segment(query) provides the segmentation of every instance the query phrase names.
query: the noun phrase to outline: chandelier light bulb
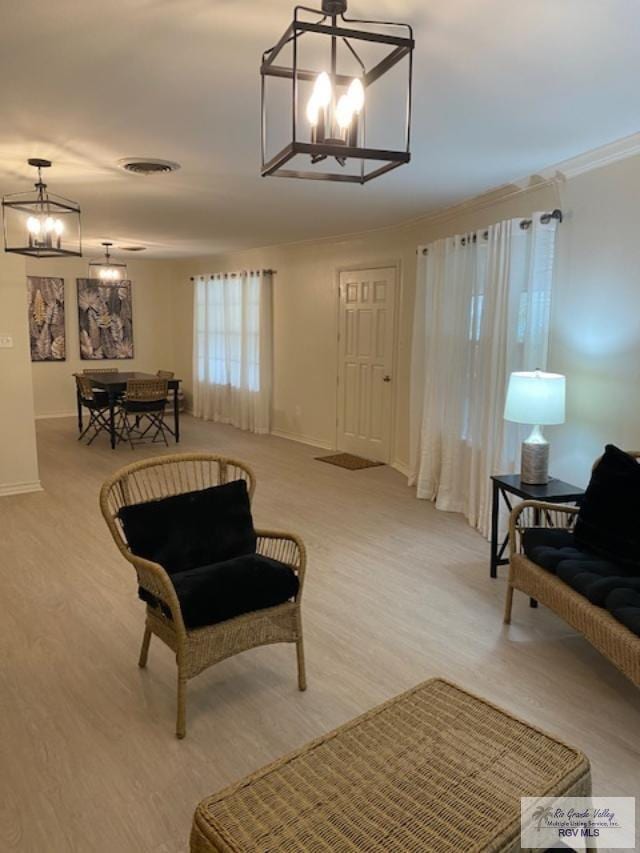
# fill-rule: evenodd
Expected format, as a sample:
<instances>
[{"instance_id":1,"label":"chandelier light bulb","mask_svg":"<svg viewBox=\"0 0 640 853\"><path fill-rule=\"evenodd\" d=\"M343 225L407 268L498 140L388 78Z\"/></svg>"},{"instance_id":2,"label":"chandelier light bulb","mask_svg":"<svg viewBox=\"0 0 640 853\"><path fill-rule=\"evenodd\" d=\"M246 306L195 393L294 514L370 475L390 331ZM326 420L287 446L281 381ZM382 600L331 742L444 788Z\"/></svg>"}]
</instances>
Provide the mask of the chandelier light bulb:
<instances>
[{"instance_id":1,"label":"chandelier light bulb","mask_svg":"<svg viewBox=\"0 0 640 853\"><path fill-rule=\"evenodd\" d=\"M35 217L31 216L27 218L27 228L31 235L39 235L41 228L41 224L39 219Z\"/></svg>"},{"instance_id":2,"label":"chandelier light bulb","mask_svg":"<svg viewBox=\"0 0 640 853\"><path fill-rule=\"evenodd\" d=\"M312 99L315 99L319 108L327 107L331 101L332 97L332 87L330 78L327 72L323 71L318 76L315 81Z\"/></svg>"},{"instance_id":3,"label":"chandelier light bulb","mask_svg":"<svg viewBox=\"0 0 640 853\"><path fill-rule=\"evenodd\" d=\"M312 95L308 102L306 110L306 115L307 119L312 127L317 126L319 117L320 106L315 96L316 95Z\"/></svg>"},{"instance_id":4,"label":"chandelier light bulb","mask_svg":"<svg viewBox=\"0 0 640 853\"><path fill-rule=\"evenodd\" d=\"M341 131L349 128L352 120L354 109L350 99L348 96L343 94L340 98L337 105L335 114L336 122Z\"/></svg>"},{"instance_id":5,"label":"chandelier light bulb","mask_svg":"<svg viewBox=\"0 0 640 853\"><path fill-rule=\"evenodd\" d=\"M54 225L54 230L57 236L59 237L63 234L64 230L64 226L63 222L59 219L56 219Z\"/></svg>"},{"instance_id":6,"label":"chandelier light bulb","mask_svg":"<svg viewBox=\"0 0 640 853\"><path fill-rule=\"evenodd\" d=\"M54 219L50 216L45 219L44 225L45 233L49 233L53 231L55 226Z\"/></svg>"},{"instance_id":7,"label":"chandelier light bulb","mask_svg":"<svg viewBox=\"0 0 640 853\"><path fill-rule=\"evenodd\" d=\"M348 89L347 95L353 111L358 115L361 111L365 102L365 93L363 85L360 78L354 78L351 83Z\"/></svg>"}]
</instances>

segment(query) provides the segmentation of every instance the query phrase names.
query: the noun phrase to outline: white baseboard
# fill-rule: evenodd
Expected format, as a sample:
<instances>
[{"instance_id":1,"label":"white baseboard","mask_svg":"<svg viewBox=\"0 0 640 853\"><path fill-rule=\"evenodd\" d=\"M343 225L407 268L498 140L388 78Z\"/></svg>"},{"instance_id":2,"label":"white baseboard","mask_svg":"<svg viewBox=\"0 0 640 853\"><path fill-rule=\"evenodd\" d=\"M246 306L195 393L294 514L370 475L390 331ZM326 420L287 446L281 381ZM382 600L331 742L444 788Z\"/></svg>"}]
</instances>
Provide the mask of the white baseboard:
<instances>
[{"instance_id":1,"label":"white baseboard","mask_svg":"<svg viewBox=\"0 0 640 853\"><path fill-rule=\"evenodd\" d=\"M287 432L282 430L272 429L271 434L277 437L293 441L314 447L327 450L335 450L334 444L317 438Z\"/></svg>"},{"instance_id":2,"label":"white baseboard","mask_svg":"<svg viewBox=\"0 0 640 853\"><path fill-rule=\"evenodd\" d=\"M35 420L58 419L60 418L77 417L77 411L73 411L69 412L57 413L43 414L39 414L35 415Z\"/></svg>"},{"instance_id":3,"label":"white baseboard","mask_svg":"<svg viewBox=\"0 0 640 853\"><path fill-rule=\"evenodd\" d=\"M391 464L391 467L408 478L409 474L409 468L407 463L398 460L394 460Z\"/></svg>"},{"instance_id":4,"label":"white baseboard","mask_svg":"<svg viewBox=\"0 0 640 853\"><path fill-rule=\"evenodd\" d=\"M0 484L0 497L35 492L43 491L43 490L40 480L37 481Z\"/></svg>"}]
</instances>

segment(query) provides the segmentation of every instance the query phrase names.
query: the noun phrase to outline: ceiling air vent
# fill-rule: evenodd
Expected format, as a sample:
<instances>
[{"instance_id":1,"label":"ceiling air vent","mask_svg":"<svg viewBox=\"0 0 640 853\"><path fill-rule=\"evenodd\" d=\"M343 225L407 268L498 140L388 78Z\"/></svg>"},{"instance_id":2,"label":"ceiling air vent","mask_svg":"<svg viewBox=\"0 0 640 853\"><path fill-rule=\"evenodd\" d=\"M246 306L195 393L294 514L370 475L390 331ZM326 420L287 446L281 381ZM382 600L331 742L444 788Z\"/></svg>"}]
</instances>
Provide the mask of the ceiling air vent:
<instances>
[{"instance_id":1,"label":"ceiling air vent","mask_svg":"<svg viewBox=\"0 0 640 853\"><path fill-rule=\"evenodd\" d=\"M151 158L126 158L119 161L120 167L129 172L147 176L176 171L180 168L180 164L175 162L161 159Z\"/></svg>"}]
</instances>

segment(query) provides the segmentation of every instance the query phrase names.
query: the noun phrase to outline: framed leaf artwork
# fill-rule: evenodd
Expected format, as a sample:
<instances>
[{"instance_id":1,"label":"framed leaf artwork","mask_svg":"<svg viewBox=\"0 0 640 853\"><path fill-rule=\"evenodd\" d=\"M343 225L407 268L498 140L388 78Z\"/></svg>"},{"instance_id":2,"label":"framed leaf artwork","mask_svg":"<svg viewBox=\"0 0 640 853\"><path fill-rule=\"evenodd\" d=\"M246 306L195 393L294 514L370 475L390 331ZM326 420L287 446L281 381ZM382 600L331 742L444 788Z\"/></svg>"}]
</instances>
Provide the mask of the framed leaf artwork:
<instances>
[{"instance_id":1,"label":"framed leaf artwork","mask_svg":"<svg viewBox=\"0 0 640 853\"><path fill-rule=\"evenodd\" d=\"M27 276L28 300L28 315L31 362L65 361L66 357L65 306L64 278L50 277Z\"/></svg>"},{"instance_id":2,"label":"framed leaf artwork","mask_svg":"<svg viewBox=\"0 0 640 853\"><path fill-rule=\"evenodd\" d=\"M80 351L81 360L132 359L134 355L132 313L132 283L128 280L111 283L104 282L98 279L78 278L77 283Z\"/></svg>"}]
</instances>

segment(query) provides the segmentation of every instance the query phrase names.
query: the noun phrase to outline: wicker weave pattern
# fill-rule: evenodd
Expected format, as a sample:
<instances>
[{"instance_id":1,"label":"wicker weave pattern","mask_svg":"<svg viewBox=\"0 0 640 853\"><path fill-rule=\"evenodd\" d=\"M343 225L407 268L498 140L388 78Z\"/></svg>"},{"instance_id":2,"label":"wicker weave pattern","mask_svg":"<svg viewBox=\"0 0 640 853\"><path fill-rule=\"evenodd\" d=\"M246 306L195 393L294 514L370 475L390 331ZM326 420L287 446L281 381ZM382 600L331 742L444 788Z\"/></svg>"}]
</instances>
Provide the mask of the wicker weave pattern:
<instances>
[{"instance_id":1,"label":"wicker weave pattern","mask_svg":"<svg viewBox=\"0 0 640 853\"><path fill-rule=\"evenodd\" d=\"M510 520L510 544L511 548L509 578L504 619L505 623L510 623L514 588L518 589L551 609L588 640L635 684L640 687L640 638L612 616L609 612L595 605L555 575L532 562L522 552L521 534L524 530L535 526L573 529L579 508L526 500L513 509Z\"/></svg>"},{"instance_id":2,"label":"wicker weave pattern","mask_svg":"<svg viewBox=\"0 0 640 853\"><path fill-rule=\"evenodd\" d=\"M305 851L388 853L413 853L494 850L519 850L520 797L568 792L590 794L589 763L582 754L449 683L436 678L412 689L201 803L195 813L191 853L222 851L298 853Z\"/></svg>"},{"instance_id":3,"label":"wicker weave pattern","mask_svg":"<svg viewBox=\"0 0 640 853\"><path fill-rule=\"evenodd\" d=\"M163 614L161 608L148 606L145 629L139 663L143 668L146 664L151 634L155 635L175 652L178 669L178 709L176 731L178 737L184 737L186 730L186 681L223 659L260 645L283 642L296 643L299 689L306 689L302 628L300 607L306 566L306 550L298 536L284 532L258 530L257 552L285 562L296 572L299 582L299 590L295 600L275 607L246 614L222 623L190 631L185 628L179 603L172 582L162 566L131 553L117 515L123 506L156 500L167 496L200 490L240 479L244 479L251 499L255 489L255 475L241 462L215 454L176 454L135 463L120 470L103 484L100 497L101 509L115 542L123 555L135 568L139 584L170 609L170 618Z\"/></svg>"},{"instance_id":4,"label":"wicker weave pattern","mask_svg":"<svg viewBox=\"0 0 640 853\"><path fill-rule=\"evenodd\" d=\"M126 389L126 400L129 402L152 402L166 400L168 396L168 387L167 380L159 378L157 379L131 379L127 382Z\"/></svg>"},{"instance_id":5,"label":"wicker weave pattern","mask_svg":"<svg viewBox=\"0 0 640 853\"><path fill-rule=\"evenodd\" d=\"M80 396L84 400L93 401L95 397L91 381L87 376L79 374L75 374L76 383Z\"/></svg>"},{"instance_id":6,"label":"wicker weave pattern","mask_svg":"<svg viewBox=\"0 0 640 853\"><path fill-rule=\"evenodd\" d=\"M284 642L294 642L302 638L298 617L298 608L295 602L288 603L253 613L245 614L214 626L190 632L188 636L188 653L185 659L184 672L190 679L210 666L238 653L258 646Z\"/></svg>"}]
</instances>

